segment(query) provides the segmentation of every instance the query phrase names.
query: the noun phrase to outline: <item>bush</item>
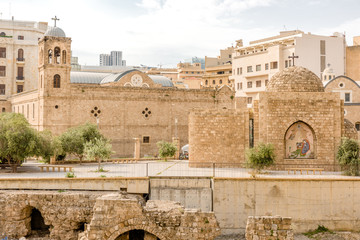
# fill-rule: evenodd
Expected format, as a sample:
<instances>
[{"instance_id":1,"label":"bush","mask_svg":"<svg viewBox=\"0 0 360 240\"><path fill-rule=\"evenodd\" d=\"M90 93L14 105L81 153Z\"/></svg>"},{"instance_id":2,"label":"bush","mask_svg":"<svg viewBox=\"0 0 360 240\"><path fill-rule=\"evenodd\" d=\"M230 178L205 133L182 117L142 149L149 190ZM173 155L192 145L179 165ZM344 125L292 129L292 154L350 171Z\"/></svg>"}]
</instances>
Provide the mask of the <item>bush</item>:
<instances>
[{"instance_id":1,"label":"bush","mask_svg":"<svg viewBox=\"0 0 360 240\"><path fill-rule=\"evenodd\" d=\"M67 172L65 176L67 178L76 178L76 176L74 172Z\"/></svg>"},{"instance_id":2,"label":"bush","mask_svg":"<svg viewBox=\"0 0 360 240\"><path fill-rule=\"evenodd\" d=\"M176 146L172 143L164 141L160 141L156 143L158 144L157 145L159 150L159 157L165 159L165 161L166 161L168 157L173 157L175 154L177 150Z\"/></svg>"},{"instance_id":3,"label":"bush","mask_svg":"<svg viewBox=\"0 0 360 240\"><path fill-rule=\"evenodd\" d=\"M275 158L274 148L272 144L268 144L260 143L255 147L247 150L246 154L247 160L247 165L248 167L256 169L258 171L262 170L263 168L271 165L274 164Z\"/></svg>"},{"instance_id":4,"label":"bush","mask_svg":"<svg viewBox=\"0 0 360 240\"><path fill-rule=\"evenodd\" d=\"M344 138L342 141L337 153L337 158L339 162L339 163L345 171L346 176L347 175L354 176L359 176L359 155L360 149L358 141L351 139Z\"/></svg>"}]
</instances>

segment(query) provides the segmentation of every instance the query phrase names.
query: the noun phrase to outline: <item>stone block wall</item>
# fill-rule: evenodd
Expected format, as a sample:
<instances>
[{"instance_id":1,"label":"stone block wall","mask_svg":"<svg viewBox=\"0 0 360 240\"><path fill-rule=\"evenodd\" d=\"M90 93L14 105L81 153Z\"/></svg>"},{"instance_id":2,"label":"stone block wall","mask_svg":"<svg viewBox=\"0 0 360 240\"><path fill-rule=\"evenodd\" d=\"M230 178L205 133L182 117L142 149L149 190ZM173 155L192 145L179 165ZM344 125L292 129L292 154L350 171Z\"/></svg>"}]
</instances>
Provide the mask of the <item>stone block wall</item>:
<instances>
[{"instance_id":1,"label":"stone block wall","mask_svg":"<svg viewBox=\"0 0 360 240\"><path fill-rule=\"evenodd\" d=\"M343 120L343 106L339 98L338 93L312 92L266 92L260 93L259 102L253 105L257 107L254 121L257 122L258 129L255 136L256 142L274 143L276 158L276 163L297 164L336 164L335 156L336 150L339 145L342 136ZM285 135L288 128L297 121L301 121L309 125L314 131L316 142L316 151L314 159L286 159L285 154Z\"/></svg>"},{"instance_id":2,"label":"stone block wall","mask_svg":"<svg viewBox=\"0 0 360 240\"><path fill-rule=\"evenodd\" d=\"M291 218L287 217L273 216L261 216L259 217L249 216L247 221L246 230L246 240L293 240L294 236L293 231L291 227Z\"/></svg>"},{"instance_id":3,"label":"stone block wall","mask_svg":"<svg viewBox=\"0 0 360 240\"><path fill-rule=\"evenodd\" d=\"M212 167L211 163L244 163L245 159L245 150L249 145L249 113L247 108L241 108L239 109L199 110L193 110L189 116L189 160L191 166L206 167ZM229 165L222 167L231 167Z\"/></svg>"}]
</instances>

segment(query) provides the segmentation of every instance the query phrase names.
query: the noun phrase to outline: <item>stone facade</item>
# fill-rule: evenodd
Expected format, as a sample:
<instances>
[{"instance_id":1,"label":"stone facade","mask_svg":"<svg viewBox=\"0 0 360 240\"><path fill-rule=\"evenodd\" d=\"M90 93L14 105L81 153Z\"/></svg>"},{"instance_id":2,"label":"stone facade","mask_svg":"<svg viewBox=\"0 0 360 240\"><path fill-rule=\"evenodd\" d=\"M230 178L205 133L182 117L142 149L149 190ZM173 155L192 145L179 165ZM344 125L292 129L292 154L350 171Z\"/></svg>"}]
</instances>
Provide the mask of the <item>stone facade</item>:
<instances>
[{"instance_id":1,"label":"stone facade","mask_svg":"<svg viewBox=\"0 0 360 240\"><path fill-rule=\"evenodd\" d=\"M293 231L291 227L291 218L285 217L285 218L278 216L263 216L259 217L249 216L247 221L246 230L246 240L293 240L294 236Z\"/></svg>"},{"instance_id":2,"label":"stone facade","mask_svg":"<svg viewBox=\"0 0 360 240\"><path fill-rule=\"evenodd\" d=\"M236 102L236 110L218 111L195 111L191 113L189 126L190 144L190 162L228 162L243 163L245 159L245 149L260 142L273 144L275 149L276 163L284 168L286 164L320 164L330 166L336 163L335 155L341 139L345 135L344 118L344 105L337 92L325 92L321 80L313 73L303 67L290 67L276 74L270 81L266 92L259 93L259 99L254 101L253 107L247 112L245 98Z\"/></svg>"},{"instance_id":3,"label":"stone facade","mask_svg":"<svg viewBox=\"0 0 360 240\"><path fill-rule=\"evenodd\" d=\"M214 213L204 213L197 210L186 210L178 203L167 201L149 201L145 204L144 200L139 196L126 194L105 192L69 192L37 191L1 191L0 196L0 229L1 237L18 238L34 234L32 226L34 226L33 209L37 209L41 214L44 220L44 224L48 226L51 239L80 239L84 240L97 239L127 239L128 232L135 229L145 231L145 240L188 239L214 239L220 232Z\"/></svg>"},{"instance_id":4,"label":"stone facade","mask_svg":"<svg viewBox=\"0 0 360 240\"><path fill-rule=\"evenodd\" d=\"M350 77L356 81L360 81L360 46L359 35L358 37L354 37L353 42L353 46L347 46L346 49L346 76Z\"/></svg>"}]
</instances>

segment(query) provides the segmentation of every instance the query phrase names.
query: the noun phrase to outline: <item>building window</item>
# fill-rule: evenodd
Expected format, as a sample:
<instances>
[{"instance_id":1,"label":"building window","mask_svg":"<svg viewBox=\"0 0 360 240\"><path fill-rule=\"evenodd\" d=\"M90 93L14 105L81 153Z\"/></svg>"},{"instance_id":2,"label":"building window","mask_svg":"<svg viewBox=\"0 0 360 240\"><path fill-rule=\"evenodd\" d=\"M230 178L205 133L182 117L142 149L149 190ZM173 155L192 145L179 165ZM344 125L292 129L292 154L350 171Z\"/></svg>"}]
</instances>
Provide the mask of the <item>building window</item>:
<instances>
[{"instance_id":1,"label":"building window","mask_svg":"<svg viewBox=\"0 0 360 240\"><path fill-rule=\"evenodd\" d=\"M56 64L60 64L60 48L59 47L55 47L54 52L55 62Z\"/></svg>"},{"instance_id":2,"label":"building window","mask_svg":"<svg viewBox=\"0 0 360 240\"><path fill-rule=\"evenodd\" d=\"M208 80L206 80L205 83L205 85L208 85Z\"/></svg>"},{"instance_id":3,"label":"building window","mask_svg":"<svg viewBox=\"0 0 360 240\"><path fill-rule=\"evenodd\" d=\"M219 83L220 84L222 84L222 80L220 78Z\"/></svg>"},{"instance_id":4,"label":"building window","mask_svg":"<svg viewBox=\"0 0 360 240\"><path fill-rule=\"evenodd\" d=\"M142 114L145 119L149 119L149 117L150 117L152 113L149 108L146 107L142 112Z\"/></svg>"},{"instance_id":5,"label":"building window","mask_svg":"<svg viewBox=\"0 0 360 240\"><path fill-rule=\"evenodd\" d=\"M261 87L261 80L257 80L259 81L256 81L256 87Z\"/></svg>"},{"instance_id":6,"label":"building window","mask_svg":"<svg viewBox=\"0 0 360 240\"><path fill-rule=\"evenodd\" d=\"M96 106L89 112L96 118L100 117L101 111L101 110ZM55 105L55 107L57 110L59 106L57 105Z\"/></svg>"},{"instance_id":7,"label":"building window","mask_svg":"<svg viewBox=\"0 0 360 240\"><path fill-rule=\"evenodd\" d=\"M240 69L240 75L242 75L242 66Z\"/></svg>"},{"instance_id":8,"label":"building window","mask_svg":"<svg viewBox=\"0 0 360 240\"><path fill-rule=\"evenodd\" d=\"M24 40L24 36L20 35L18 35L18 40Z\"/></svg>"},{"instance_id":9,"label":"building window","mask_svg":"<svg viewBox=\"0 0 360 240\"><path fill-rule=\"evenodd\" d=\"M194 72L190 72L193 74L194 74Z\"/></svg>"},{"instance_id":10,"label":"building window","mask_svg":"<svg viewBox=\"0 0 360 240\"><path fill-rule=\"evenodd\" d=\"M4 66L0 66L0 75L1 77L5 77L6 75L6 67Z\"/></svg>"},{"instance_id":11,"label":"building window","mask_svg":"<svg viewBox=\"0 0 360 240\"><path fill-rule=\"evenodd\" d=\"M0 95L5 95L5 84L0 84Z\"/></svg>"},{"instance_id":12,"label":"building window","mask_svg":"<svg viewBox=\"0 0 360 240\"><path fill-rule=\"evenodd\" d=\"M278 63L276 60L275 62L271 62L270 64L270 68L273 69L277 69L278 67Z\"/></svg>"},{"instance_id":13,"label":"building window","mask_svg":"<svg viewBox=\"0 0 360 240\"><path fill-rule=\"evenodd\" d=\"M342 88L345 86L344 83L339 83L339 87Z\"/></svg>"},{"instance_id":14,"label":"building window","mask_svg":"<svg viewBox=\"0 0 360 240\"><path fill-rule=\"evenodd\" d=\"M24 68L22 67L18 67L17 70L17 78L15 79L20 80L24 80L23 73Z\"/></svg>"},{"instance_id":15,"label":"building window","mask_svg":"<svg viewBox=\"0 0 360 240\"><path fill-rule=\"evenodd\" d=\"M252 104L252 97L248 97L247 99L247 103L250 104Z\"/></svg>"},{"instance_id":16,"label":"building window","mask_svg":"<svg viewBox=\"0 0 360 240\"><path fill-rule=\"evenodd\" d=\"M267 62L265 65L265 70L268 70L269 68L269 64Z\"/></svg>"},{"instance_id":17,"label":"building window","mask_svg":"<svg viewBox=\"0 0 360 240\"><path fill-rule=\"evenodd\" d=\"M6 110L3 106L2 111L2 112L6 112Z\"/></svg>"},{"instance_id":18,"label":"building window","mask_svg":"<svg viewBox=\"0 0 360 240\"><path fill-rule=\"evenodd\" d=\"M63 49L62 54L63 64L66 64L66 51L64 50Z\"/></svg>"},{"instance_id":19,"label":"building window","mask_svg":"<svg viewBox=\"0 0 360 240\"><path fill-rule=\"evenodd\" d=\"M247 88L252 88L252 82L250 81L248 82L247 83Z\"/></svg>"},{"instance_id":20,"label":"building window","mask_svg":"<svg viewBox=\"0 0 360 240\"><path fill-rule=\"evenodd\" d=\"M345 102L350 102L351 98L350 100L350 93L345 93Z\"/></svg>"},{"instance_id":21,"label":"building window","mask_svg":"<svg viewBox=\"0 0 360 240\"><path fill-rule=\"evenodd\" d=\"M325 61L326 63L326 56L320 56L320 68L321 66L320 71L323 72L326 66Z\"/></svg>"},{"instance_id":22,"label":"building window","mask_svg":"<svg viewBox=\"0 0 360 240\"><path fill-rule=\"evenodd\" d=\"M143 143L150 143L150 136L143 136Z\"/></svg>"},{"instance_id":23,"label":"building window","mask_svg":"<svg viewBox=\"0 0 360 240\"><path fill-rule=\"evenodd\" d=\"M244 88L243 87L242 81L240 84L240 89Z\"/></svg>"},{"instance_id":24,"label":"building window","mask_svg":"<svg viewBox=\"0 0 360 240\"><path fill-rule=\"evenodd\" d=\"M358 123L355 123L355 127L357 131L360 131L360 122L356 122Z\"/></svg>"},{"instance_id":25,"label":"building window","mask_svg":"<svg viewBox=\"0 0 360 240\"><path fill-rule=\"evenodd\" d=\"M6 48L0 48L0 58L6 58Z\"/></svg>"},{"instance_id":26,"label":"building window","mask_svg":"<svg viewBox=\"0 0 360 240\"><path fill-rule=\"evenodd\" d=\"M253 66L247 66L247 72L253 72L252 67Z\"/></svg>"},{"instance_id":27,"label":"building window","mask_svg":"<svg viewBox=\"0 0 360 240\"><path fill-rule=\"evenodd\" d=\"M260 65L256 65L256 71L261 71L261 65L259 64Z\"/></svg>"},{"instance_id":28,"label":"building window","mask_svg":"<svg viewBox=\"0 0 360 240\"><path fill-rule=\"evenodd\" d=\"M216 82L214 79L212 82L215 86Z\"/></svg>"},{"instance_id":29,"label":"building window","mask_svg":"<svg viewBox=\"0 0 360 240\"><path fill-rule=\"evenodd\" d=\"M17 93L19 93L23 92L23 85L17 85Z\"/></svg>"},{"instance_id":30,"label":"building window","mask_svg":"<svg viewBox=\"0 0 360 240\"><path fill-rule=\"evenodd\" d=\"M325 55L326 53L326 49L325 40L320 40L320 53L321 55Z\"/></svg>"},{"instance_id":31,"label":"building window","mask_svg":"<svg viewBox=\"0 0 360 240\"><path fill-rule=\"evenodd\" d=\"M285 68L289 67L288 66L288 60L285 60Z\"/></svg>"},{"instance_id":32,"label":"building window","mask_svg":"<svg viewBox=\"0 0 360 240\"><path fill-rule=\"evenodd\" d=\"M51 64L52 62L52 56L53 54L51 49L49 49L48 54L48 63Z\"/></svg>"},{"instance_id":33,"label":"building window","mask_svg":"<svg viewBox=\"0 0 360 240\"><path fill-rule=\"evenodd\" d=\"M185 73L188 74L187 70Z\"/></svg>"},{"instance_id":34,"label":"building window","mask_svg":"<svg viewBox=\"0 0 360 240\"><path fill-rule=\"evenodd\" d=\"M60 75L56 74L57 75L54 75L53 83L53 87L56 88L60 88Z\"/></svg>"},{"instance_id":35,"label":"building window","mask_svg":"<svg viewBox=\"0 0 360 240\"><path fill-rule=\"evenodd\" d=\"M18 49L18 54L17 61L24 61L24 53L23 49Z\"/></svg>"}]
</instances>

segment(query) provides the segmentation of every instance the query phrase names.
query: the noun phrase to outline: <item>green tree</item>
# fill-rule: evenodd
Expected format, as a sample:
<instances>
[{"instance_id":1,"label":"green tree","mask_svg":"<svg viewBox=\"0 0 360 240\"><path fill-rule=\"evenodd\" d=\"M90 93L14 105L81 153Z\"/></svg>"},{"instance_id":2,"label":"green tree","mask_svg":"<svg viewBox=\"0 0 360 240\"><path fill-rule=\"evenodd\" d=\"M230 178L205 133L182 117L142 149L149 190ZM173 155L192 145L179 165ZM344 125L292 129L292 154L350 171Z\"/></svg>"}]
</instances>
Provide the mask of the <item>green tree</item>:
<instances>
[{"instance_id":1,"label":"green tree","mask_svg":"<svg viewBox=\"0 0 360 240\"><path fill-rule=\"evenodd\" d=\"M342 141L337 153L337 158L339 162L339 163L343 168L345 170L345 174L353 176L358 176L359 174L359 167L360 163L359 156L360 149L358 141L357 141L353 139L344 138Z\"/></svg>"},{"instance_id":2,"label":"green tree","mask_svg":"<svg viewBox=\"0 0 360 240\"><path fill-rule=\"evenodd\" d=\"M98 129L96 125L90 123L86 123L86 124L81 125L71 128L70 128L60 136L61 146L65 153L73 154L80 159L80 165L82 162L82 160L85 155L84 150L85 143L86 143L95 139L96 138L100 139L105 137L103 137L103 136Z\"/></svg>"},{"instance_id":3,"label":"green tree","mask_svg":"<svg viewBox=\"0 0 360 240\"><path fill-rule=\"evenodd\" d=\"M165 160L166 161L168 157L170 157L174 156L177 150L177 147L172 143L164 141L161 141L157 142L158 152L159 150L159 156L160 158L164 158Z\"/></svg>"},{"instance_id":4,"label":"green tree","mask_svg":"<svg viewBox=\"0 0 360 240\"><path fill-rule=\"evenodd\" d=\"M33 129L22 114L14 113L2 113L0 116L0 158L6 161L12 168L12 172L17 172L17 166L23 162L25 158L39 154L41 151L38 147L39 142L39 138L35 129Z\"/></svg>"},{"instance_id":5,"label":"green tree","mask_svg":"<svg viewBox=\"0 0 360 240\"><path fill-rule=\"evenodd\" d=\"M247 161L247 166L256 170L256 171L260 171L265 167L274 164L275 159L274 146L270 144L259 143L256 147L248 149L246 153Z\"/></svg>"},{"instance_id":6,"label":"green tree","mask_svg":"<svg viewBox=\"0 0 360 240\"><path fill-rule=\"evenodd\" d=\"M101 165L101 161L104 159L109 159L112 153L112 146L109 141L108 139L102 138L96 138L94 139L89 141L84 144L84 152L87 158L93 160L98 161L98 171L100 171Z\"/></svg>"},{"instance_id":7,"label":"green tree","mask_svg":"<svg viewBox=\"0 0 360 240\"><path fill-rule=\"evenodd\" d=\"M55 158L59 155L63 154L63 151L59 137L53 136L51 132L52 131L46 130L45 131L39 132L38 135L39 139L37 156L41 156L46 162L50 162L50 159L53 155Z\"/></svg>"}]
</instances>

